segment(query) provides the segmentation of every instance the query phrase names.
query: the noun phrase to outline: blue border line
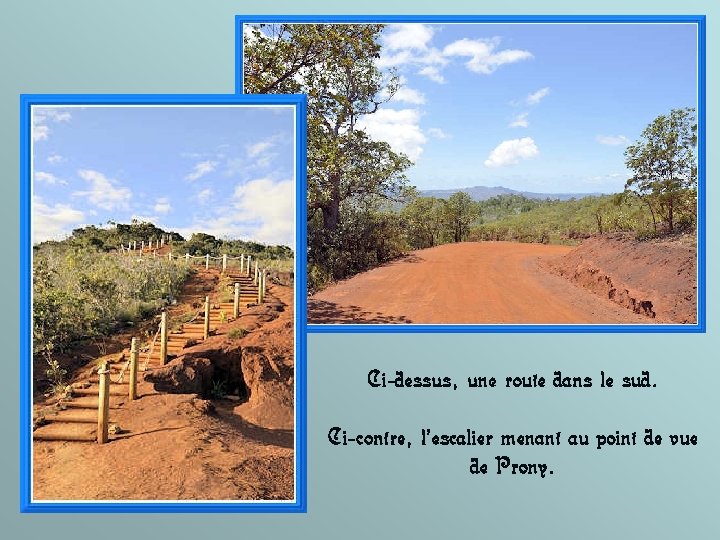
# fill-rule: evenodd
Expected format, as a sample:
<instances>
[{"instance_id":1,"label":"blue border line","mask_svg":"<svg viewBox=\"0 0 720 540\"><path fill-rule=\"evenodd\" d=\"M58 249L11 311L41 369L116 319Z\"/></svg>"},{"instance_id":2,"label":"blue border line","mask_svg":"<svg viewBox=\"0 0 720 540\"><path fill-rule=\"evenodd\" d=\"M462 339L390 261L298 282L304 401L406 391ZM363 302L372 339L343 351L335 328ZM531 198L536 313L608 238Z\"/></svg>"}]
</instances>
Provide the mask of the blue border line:
<instances>
[{"instance_id":1,"label":"blue border line","mask_svg":"<svg viewBox=\"0 0 720 540\"><path fill-rule=\"evenodd\" d=\"M706 97L706 16L701 16L697 22L698 26L698 310L699 316L698 323L704 333L706 329L706 235L706 177L707 173L706 162L706 114L707 110Z\"/></svg>"},{"instance_id":2,"label":"blue border line","mask_svg":"<svg viewBox=\"0 0 720 540\"><path fill-rule=\"evenodd\" d=\"M20 331L20 511L28 513L105 512L166 513L305 513L307 509L307 411L306 395L307 351L306 310L307 295L306 272L306 258L302 256L306 241L306 123L307 119L306 96L293 94L275 95L230 95L144 94L127 95L117 94L40 94L20 96ZM183 502L104 502L100 503L78 502L31 502L31 408L30 353L32 328L30 318L30 256L32 248L30 233L31 203L30 199L31 123L31 105L75 105L79 104L106 105L290 105L295 107L296 146L296 266L297 270L295 327L296 335L295 383L296 407L295 443L296 477L294 502Z\"/></svg>"},{"instance_id":3,"label":"blue border line","mask_svg":"<svg viewBox=\"0 0 720 540\"><path fill-rule=\"evenodd\" d=\"M313 333L706 333L706 226L705 222L706 192L706 15L235 15L235 90L238 95L243 93L243 45L242 32L243 24L266 23L496 23L693 23L698 25L698 290L698 322L694 325L536 325L435 325L425 324L401 325L351 324L306 324L307 331Z\"/></svg>"}]
</instances>

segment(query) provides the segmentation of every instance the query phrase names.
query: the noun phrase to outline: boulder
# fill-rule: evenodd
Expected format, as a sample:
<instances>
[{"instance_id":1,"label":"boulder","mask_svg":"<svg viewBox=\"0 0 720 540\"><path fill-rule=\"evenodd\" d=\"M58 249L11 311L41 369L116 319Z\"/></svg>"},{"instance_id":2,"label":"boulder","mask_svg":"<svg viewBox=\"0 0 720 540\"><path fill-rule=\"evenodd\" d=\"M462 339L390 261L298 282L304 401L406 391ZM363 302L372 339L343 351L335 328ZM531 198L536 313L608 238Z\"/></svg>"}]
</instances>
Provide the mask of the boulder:
<instances>
[{"instance_id":1,"label":"boulder","mask_svg":"<svg viewBox=\"0 0 720 540\"><path fill-rule=\"evenodd\" d=\"M214 368L213 364L208 358L182 356L173 360L168 364L145 375L145 380L153 383L155 390L161 392L184 394L197 394L204 395L208 393L212 387Z\"/></svg>"}]
</instances>

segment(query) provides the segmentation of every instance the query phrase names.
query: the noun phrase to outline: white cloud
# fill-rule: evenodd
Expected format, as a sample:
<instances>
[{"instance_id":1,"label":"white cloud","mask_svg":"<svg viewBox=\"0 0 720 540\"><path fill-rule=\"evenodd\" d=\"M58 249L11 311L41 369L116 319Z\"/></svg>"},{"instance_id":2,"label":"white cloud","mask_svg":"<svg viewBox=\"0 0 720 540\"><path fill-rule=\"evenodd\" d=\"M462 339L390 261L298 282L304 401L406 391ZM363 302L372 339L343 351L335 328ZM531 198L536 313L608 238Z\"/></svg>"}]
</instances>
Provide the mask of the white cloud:
<instances>
[{"instance_id":1,"label":"white cloud","mask_svg":"<svg viewBox=\"0 0 720 540\"><path fill-rule=\"evenodd\" d=\"M196 164L194 167L192 172L186 175L185 179L192 182L214 171L219 162L208 160Z\"/></svg>"},{"instance_id":2,"label":"white cloud","mask_svg":"<svg viewBox=\"0 0 720 540\"><path fill-rule=\"evenodd\" d=\"M172 208L168 198L157 198L154 207L154 211L160 214L167 214Z\"/></svg>"},{"instance_id":3,"label":"white cloud","mask_svg":"<svg viewBox=\"0 0 720 540\"><path fill-rule=\"evenodd\" d=\"M465 38L447 45L443 50L444 56L466 56L471 58L465 64L468 69L474 72L484 74L491 74L502 65L533 58L533 56L529 51L510 49L495 51L500 42L499 38L473 40Z\"/></svg>"},{"instance_id":4,"label":"white cloud","mask_svg":"<svg viewBox=\"0 0 720 540\"><path fill-rule=\"evenodd\" d=\"M243 24L243 39L245 46L251 45L258 41L262 34L260 30L254 26L247 24Z\"/></svg>"},{"instance_id":5,"label":"white cloud","mask_svg":"<svg viewBox=\"0 0 720 540\"><path fill-rule=\"evenodd\" d=\"M517 164L522 160L529 159L537 156L539 151L533 139L529 137L524 138L508 140L502 142L491 152L488 158L484 163L484 166L494 168Z\"/></svg>"},{"instance_id":6,"label":"white cloud","mask_svg":"<svg viewBox=\"0 0 720 540\"><path fill-rule=\"evenodd\" d=\"M128 203L132 196L131 189L124 187L114 187L119 183L115 180L107 178L104 174L93 170L79 170L78 175L89 184L89 191L78 191L71 194L76 197L87 197L89 202L100 208L107 210L112 210L118 208L128 208Z\"/></svg>"},{"instance_id":7,"label":"white cloud","mask_svg":"<svg viewBox=\"0 0 720 540\"><path fill-rule=\"evenodd\" d=\"M36 181L49 184L60 184L64 185L68 183L67 182L55 176L54 174L40 171L35 171L33 176Z\"/></svg>"},{"instance_id":8,"label":"white cloud","mask_svg":"<svg viewBox=\"0 0 720 540\"><path fill-rule=\"evenodd\" d=\"M427 129L427 134L431 137L438 139L446 139L450 137L447 133L445 133L442 129L434 127L432 127Z\"/></svg>"},{"instance_id":9,"label":"white cloud","mask_svg":"<svg viewBox=\"0 0 720 540\"><path fill-rule=\"evenodd\" d=\"M274 180L270 178L258 178L236 186L229 205L214 208L214 216L206 219L197 220L189 227L177 228L178 232L188 237L194 232L205 232L220 238L251 240L268 244L282 244L294 247L295 225L294 207L295 195L294 181L290 180Z\"/></svg>"},{"instance_id":10,"label":"white cloud","mask_svg":"<svg viewBox=\"0 0 720 540\"><path fill-rule=\"evenodd\" d=\"M33 141L47 140L49 136L50 130L47 125L42 125L38 124L33 126L33 134L32 132Z\"/></svg>"},{"instance_id":11,"label":"white cloud","mask_svg":"<svg viewBox=\"0 0 720 540\"><path fill-rule=\"evenodd\" d=\"M69 233L74 226L83 222L85 218L84 213L69 206L64 204L56 204L52 206L44 204L40 198L36 196L33 199L32 216L33 242L36 243L51 239L62 239Z\"/></svg>"},{"instance_id":12,"label":"white cloud","mask_svg":"<svg viewBox=\"0 0 720 540\"><path fill-rule=\"evenodd\" d=\"M362 129L374 139L384 141L390 144L394 151L405 153L413 162L419 158L423 150L423 146L428 140L419 127L420 113L415 109L406 109L398 110L385 108L379 109L376 113L362 117L357 124L358 129Z\"/></svg>"},{"instance_id":13,"label":"white cloud","mask_svg":"<svg viewBox=\"0 0 720 540\"><path fill-rule=\"evenodd\" d=\"M410 49L400 51L394 54L385 54L376 60L376 66L380 69L382 69L402 65L414 62L417 58Z\"/></svg>"},{"instance_id":14,"label":"white cloud","mask_svg":"<svg viewBox=\"0 0 720 540\"><path fill-rule=\"evenodd\" d=\"M425 103L425 99L424 95L420 92L414 89L405 86L401 86L394 95L392 99L394 101L402 102L411 104L416 105L421 105Z\"/></svg>"},{"instance_id":15,"label":"white cloud","mask_svg":"<svg viewBox=\"0 0 720 540\"><path fill-rule=\"evenodd\" d=\"M427 66L419 70L418 74L422 75L437 83L441 84L445 83L445 79L438 68L435 66Z\"/></svg>"},{"instance_id":16,"label":"white cloud","mask_svg":"<svg viewBox=\"0 0 720 540\"><path fill-rule=\"evenodd\" d=\"M430 45L434 32L432 26L416 23L396 24L390 25L382 32L383 54L376 60L376 64L379 69L409 65L424 66L419 70L420 74L440 83L445 82L439 70L449 63L441 51Z\"/></svg>"},{"instance_id":17,"label":"white cloud","mask_svg":"<svg viewBox=\"0 0 720 540\"><path fill-rule=\"evenodd\" d=\"M524 112L517 115L515 119L509 124L509 127L528 127L529 123L527 119L529 112Z\"/></svg>"},{"instance_id":18,"label":"white cloud","mask_svg":"<svg viewBox=\"0 0 720 540\"><path fill-rule=\"evenodd\" d=\"M61 163L65 161L65 159L63 156L56 154L51 154L47 159L48 163L53 164L53 165Z\"/></svg>"},{"instance_id":19,"label":"white cloud","mask_svg":"<svg viewBox=\"0 0 720 540\"><path fill-rule=\"evenodd\" d=\"M253 239L264 243L294 245L294 232L295 228L294 207L295 193L293 180L274 181L268 178L261 178L236 186L233 197L234 205L238 212L238 216L244 220L259 224L251 234Z\"/></svg>"},{"instance_id":20,"label":"white cloud","mask_svg":"<svg viewBox=\"0 0 720 540\"><path fill-rule=\"evenodd\" d=\"M540 89L535 92L528 95L525 102L529 105L534 105L539 103L542 99L548 95L550 91L550 87L545 87Z\"/></svg>"},{"instance_id":21,"label":"white cloud","mask_svg":"<svg viewBox=\"0 0 720 540\"><path fill-rule=\"evenodd\" d=\"M247 155L252 158L257 156L265 152L271 148L274 144L274 142L270 140L266 140L247 146Z\"/></svg>"},{"instance_id":22,"label":"white cloud","mask_svg":"<svg viewBox=\"0 0 720 540\"><path fill-rule=\"evenodd\" d=\"M626 145L630 143L629 139L623 135L599 135L595 138L597 142L604 145Z\"/></svg>"},{"instance_id":23,"label":"white cloud","mask_svg":"<svg viewBox=\"0 0 720 540\"><path fill-rule=\"evenodd\" d=\"M382 35L383 44L385 49L390 50L406 49L427 50L429 43L433 36L434 32L433 28L427 25L416 23L404 23L402 24L392 24L387 27Z\"/></svg>"},{"instance_id":24,"label":"white cloud","mask_svg":"<svg viewBox=\"0 0 720 540\"><path fill-rule=\"evenodd\" d=\"M157 226L158 224L159 218L158 216L154 216L140 215L134 214L130 216L130 221L135 220L139 222L151 223Z\"/></svg>"},{"instance_id":25,"label":"white cloud","mask_svg":"<svg viewBox=\"0 0 720 540\"><path fill-rule=\"evenodd\" d=\"M44 114L46 117L54 122L69 122L72 117L69 111L56 108L43 108L41 114L45 113Z\"/></svg>"},{"instance_id":26,"label":"white cloud","mask_svg":"<svg viewBox=\"0 0 720 540\"><path fill-rule=\"evenodd\" d=\"M36 106L32 108L32 135L33 141L47 140L51 131L48 124L55 123L69 122L72 117L70 112L59 108L45 107L38 107Z\"/></svg>"},{"instance_id":27,"label":"white cloud","mask_svg":"<svg viewBox=\"0 0 720 540\"><path fill-rule=\"evenodd\" d=\"M211 188L206 188L199 192L196 196L197 200L202 204L206 204L209 200L213 194L213 192Z\"/></svg>"}]
</instances>

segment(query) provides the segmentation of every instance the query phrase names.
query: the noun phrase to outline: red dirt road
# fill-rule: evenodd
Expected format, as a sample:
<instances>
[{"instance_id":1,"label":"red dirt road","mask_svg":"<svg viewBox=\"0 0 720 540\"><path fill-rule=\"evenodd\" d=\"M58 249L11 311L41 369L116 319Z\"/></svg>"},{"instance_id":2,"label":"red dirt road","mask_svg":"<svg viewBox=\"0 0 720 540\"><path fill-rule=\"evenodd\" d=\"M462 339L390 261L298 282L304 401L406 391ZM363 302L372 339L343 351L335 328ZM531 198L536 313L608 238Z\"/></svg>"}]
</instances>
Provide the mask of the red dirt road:
<instances>
[{"instance_id":1,"label":"red dirt road","mask_svg":"<svg viewBox=\"0 0 720 540\"><path fill-rule=\"evenodd\" d=\"M652 323L650 319L632 312L552 274L541 264L568 253L572 247L508 242L482 242L449 244L414 252L407 256L334 285L309 298L309 323L372 323L489 324L571 324Z\"/></svg>"}]
</instances>

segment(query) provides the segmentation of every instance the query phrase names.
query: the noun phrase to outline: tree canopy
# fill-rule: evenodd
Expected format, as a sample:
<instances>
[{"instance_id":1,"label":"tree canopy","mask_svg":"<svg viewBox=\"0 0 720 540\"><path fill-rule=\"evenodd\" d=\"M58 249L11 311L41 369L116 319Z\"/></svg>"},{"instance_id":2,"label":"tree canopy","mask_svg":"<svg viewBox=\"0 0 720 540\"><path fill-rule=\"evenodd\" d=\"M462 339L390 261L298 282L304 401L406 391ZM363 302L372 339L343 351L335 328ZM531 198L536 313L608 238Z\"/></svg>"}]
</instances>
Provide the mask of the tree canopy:
<instances>
[{"instance_id":1,"label":"tree canopy","mask_svg":"<svg viewBox=\"0 0 720 540\"><path fill-rule=\"evenodd\" d=\"M381 49L378 39L382 24L274 24L251 26L244 36L244 90L250 93L283 93L300 92L308 95L308 207L309 269L318 264L323 272L337 279L366 268L333 262L353 258L341 252L349 250L343 220L353 221L365 198L373 203L377 199L399 200L404 196L408 181L403 172L413 164L407 157L394 151L387 142L375 141L357 125L362 116L373 114L394 95L399 85L399 79L393 72L383 73L375 65ZM363 246L370 252L377 252L374 246Z\"/></svg>"},{"instance_id":2,"label":"tree canopy","mask_svg":"<svg viewBox=\"0 0 720 540\"><path fill-rule=\"evenodd\" d=\"M697 123L694 108L672 109L669 114L659 116L644 129L639 140L625 150L626 165L635 174L626 182L626 190L635 193L644 200L652 214L655 225L657 228L656 215L664 222L670 233L676 228L676 215L678 211L695 215L695 206L697 182Z\"/></svg>"}]
</instances>

